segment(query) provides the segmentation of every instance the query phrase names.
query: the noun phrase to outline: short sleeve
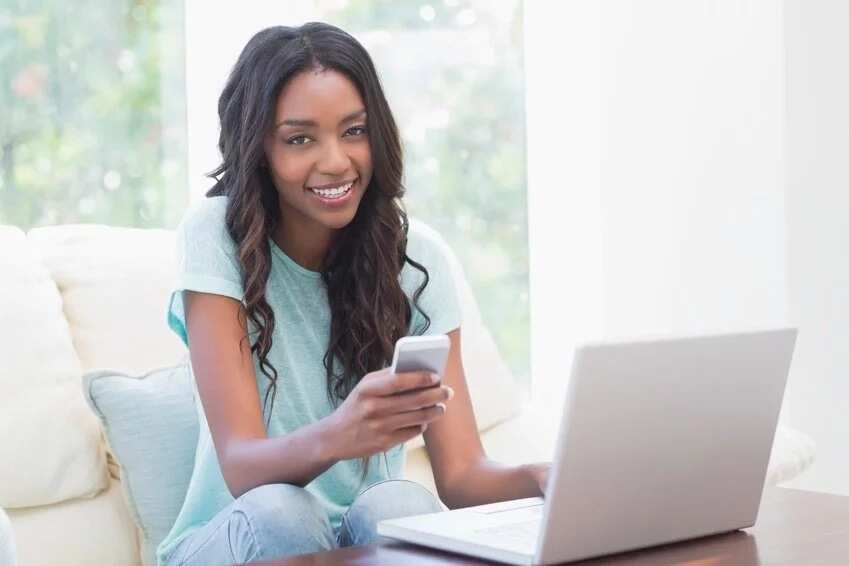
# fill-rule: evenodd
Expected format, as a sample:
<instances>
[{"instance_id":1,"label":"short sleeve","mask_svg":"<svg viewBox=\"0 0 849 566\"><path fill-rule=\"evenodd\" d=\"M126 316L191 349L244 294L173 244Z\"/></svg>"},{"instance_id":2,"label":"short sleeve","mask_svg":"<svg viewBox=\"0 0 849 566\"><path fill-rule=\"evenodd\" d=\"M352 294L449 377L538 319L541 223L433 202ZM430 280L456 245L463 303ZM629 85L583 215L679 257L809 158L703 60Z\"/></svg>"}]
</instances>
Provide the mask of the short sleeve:
<instances>
[{"instance_id":1,"label":"short sleeve","mask_svg":"<svg viewBox=\"0 0 849 566\"><path fill-rule=\"evenodd\" d=\"M187 290L222 295L242 301L244 294L235 245L226 228L225 218L227 201L227 197L214 197L206 199L186 213L176 231L177 274L170 295L167 317L168 326L188 345L183 298L182 291Z\"/></svg>"},{"instance_id":2,"label":"short sleeve","mask_svg":"<svg viewBox=\"0 0 849 566\"><path fill-rule=\"evenodd\" d=\"M407 256L427 269L427 283L418 300L418 306L414 304L409 333L415 335L432 335L448 333L460 327L462 315L452 264L450 260L451 250L439 234L428 226L418 221L411 221L408 236ZM407 262L402 273L402 286L411 299L424 279L424 274ZM429 325L424 329L429 318Z\"/></svg>"}]
</instances>

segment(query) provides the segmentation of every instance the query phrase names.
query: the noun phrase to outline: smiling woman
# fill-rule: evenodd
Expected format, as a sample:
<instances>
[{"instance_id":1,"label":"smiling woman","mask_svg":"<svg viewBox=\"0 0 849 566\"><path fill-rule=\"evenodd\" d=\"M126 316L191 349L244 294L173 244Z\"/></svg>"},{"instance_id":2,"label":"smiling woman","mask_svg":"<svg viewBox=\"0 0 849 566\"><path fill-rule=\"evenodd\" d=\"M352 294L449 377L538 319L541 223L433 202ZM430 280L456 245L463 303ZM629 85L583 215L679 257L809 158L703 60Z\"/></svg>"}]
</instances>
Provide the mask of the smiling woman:
<instances>
[{"instance_id":1,"label":"smiling woman","mask_svg":"<svg viewBox=\"0 0 849 566\"><path fill-rule=\"evenodd\" d=\"M221 165L211 175L216 181L206 200L187 214L177 231L181 272L169 306L169 324L189 348L198 402L199 441L191 481L179 517L158 550L160 564L209 565L265 559L375 541L378 520L442 510L439 500L425 488L403 478L405 442L423 434L440 498L451 507L541 495L547 465L502 466L485 459L462 366L460 307L444 243L435 232L410 227L403 204L401 139L369 54L350 34L327 24L311 23L295 28L279 26L259 31L244 48L219 99ZM393 373L388 369L395 343L404 336L448 334L451 347L443 376L422 372Z\"/></svg>"}]
</instances>

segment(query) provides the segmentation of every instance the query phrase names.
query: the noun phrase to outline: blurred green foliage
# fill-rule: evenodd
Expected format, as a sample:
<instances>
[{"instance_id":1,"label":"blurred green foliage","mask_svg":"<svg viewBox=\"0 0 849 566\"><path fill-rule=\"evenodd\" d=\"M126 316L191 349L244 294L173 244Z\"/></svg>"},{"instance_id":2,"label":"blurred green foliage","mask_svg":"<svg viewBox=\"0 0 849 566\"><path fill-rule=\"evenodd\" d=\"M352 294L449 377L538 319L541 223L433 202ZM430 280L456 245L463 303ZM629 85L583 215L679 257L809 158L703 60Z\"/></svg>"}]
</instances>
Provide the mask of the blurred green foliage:
<instances>
[{"instance_id":1,"label":"blurred green foliage","mask_svg":"<svg viewBox=\"0 0 849 566\"><path fill-rule=\"evenodd\" d=\"M182 2L168 2L165 9L159 2L91 0L74 1L44 0L37 2L6 0L0 10L0 105L4 110L0 115L0 223L14 224L24 228L49 224L90 222L139 227L175 225L187 200L184 99L182 89ZM177 105L168 88L179 88Z\"/></svg>"},{"instance_id":2,"label":"blurred green foliage","mask_svg":"<svg viewBox=\"0 0 849 566\"><path fill-rule=\"evenodd\" d=\"M485 321L515 377L529 386L529 337L528 266L522 2L518 0L395 1L391 0L318 0L322 19L346 30L359 39L372 55L404 138L406 201L409 212L433 226L446 238L462 262Z\"/></svg>"}]
</instances>

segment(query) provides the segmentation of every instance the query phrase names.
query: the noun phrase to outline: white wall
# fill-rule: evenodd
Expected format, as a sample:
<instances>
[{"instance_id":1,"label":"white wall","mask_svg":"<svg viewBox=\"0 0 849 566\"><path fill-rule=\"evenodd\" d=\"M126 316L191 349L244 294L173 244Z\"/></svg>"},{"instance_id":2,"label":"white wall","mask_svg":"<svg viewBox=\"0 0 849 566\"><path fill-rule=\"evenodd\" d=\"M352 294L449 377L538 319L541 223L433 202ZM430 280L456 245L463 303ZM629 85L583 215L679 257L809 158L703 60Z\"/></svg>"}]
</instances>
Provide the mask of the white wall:
<instances>
[{"instance_id":1,"label":"white wall","mask_svg":"<svg viewBox=\"0 0 849 566\"><path fill-rule=\"evenodd\" d=\"M573 348L581 342L601 336L604 317L600 145L601 84L600 79L600 10L597 2L529 2L525 3L525 50L529 257L532 395L534 403L556 414L563 399Z\"/></svg>"},{"instance_id":2,"label":"white wall","mask_svg":"<svg viewBox=\"0 0 849 566\"><path fill-rule=\"evenodd\" d=\"M787 93L788 107L787 140L787 202L789 305L790 313L801 329L794 360L784 413L787 422L811 435L817 443L817 459L812 469L793 483L797 487L849 495L849 31L849 3L844 0L786 0Z\"/></svg>"},{"instance_id":3,"label":"white wall","mask_svg":"<svg viewBox=\"0 0 849 566\"><path fill-rule=\"evenodd\" d=\"M646 333L689 333L786 323L785 244L782 155L783 95L783 59L780 3L773 0L689 0L602 1L602 82L601 165L605 276L605 331L607 335L632 335Z\"/></svg>"},{"instance_id":4,"label":"white wall","mask_svg":"<svg viewBox=\"0 0 849 566\"><path fill-rule=\"evenodd\" d=\"M689 332L789 323L800 327L781 420L811 436L817 444L817 461L791 486L849 495L849 101L849 3L844 0L610 0L587 2L528 3L526 18L528 105L529 226L531 255L532 361L535 389L543 400L564 389L570 348L582 337Z\"/></svg>"},{"instance_id":5,"label":"white wall","mask_svg":"<svg viewBox=\"0 0 849 566\"><path fill-rule=\"evenodd\" d=\"M573 344L593 337L714 331L785 323L786 315L782 157L783 73L780 5L773 0L746 1L608 0L602 2L528 3L526 11L526 74L528 93L529 232L531 255L532 368L537 399L559 398L564 386Z\"/></svg>"}]
</instances>

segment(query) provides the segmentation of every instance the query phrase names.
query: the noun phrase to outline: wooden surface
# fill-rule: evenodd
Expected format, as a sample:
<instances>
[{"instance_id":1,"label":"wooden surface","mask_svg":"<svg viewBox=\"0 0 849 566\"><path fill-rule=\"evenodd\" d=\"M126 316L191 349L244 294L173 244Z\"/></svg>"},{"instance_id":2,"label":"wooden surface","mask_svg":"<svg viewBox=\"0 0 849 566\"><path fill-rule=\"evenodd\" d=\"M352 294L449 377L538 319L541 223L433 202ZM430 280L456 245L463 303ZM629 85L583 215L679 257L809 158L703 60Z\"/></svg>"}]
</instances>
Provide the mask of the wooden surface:
<instances>
[{"instance_id":1,"label":"wooden surface","mask_svg":"<svg viewBox=\"0 0 849 566\"><path fill-rule=\"evenodd\" d=\"M754 527L741 531L638 551L572 563L576 565L657 566L685 565L692 566L778 566L791 565L842 566L849 565L849 497L770 487L764 493L759 515ZM350 547L328 552L293 557L272 561L251 563L255 566L326 566L342 564L397 566L477 565L491 562L402 543L390 543L383 545Z\"/></svg>"}]
</instances>

